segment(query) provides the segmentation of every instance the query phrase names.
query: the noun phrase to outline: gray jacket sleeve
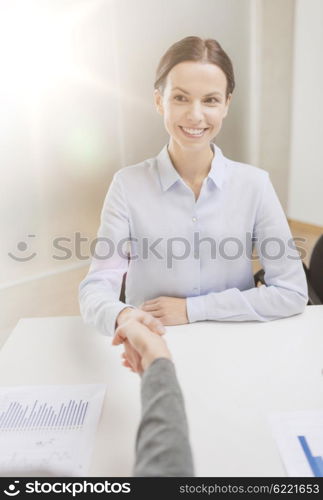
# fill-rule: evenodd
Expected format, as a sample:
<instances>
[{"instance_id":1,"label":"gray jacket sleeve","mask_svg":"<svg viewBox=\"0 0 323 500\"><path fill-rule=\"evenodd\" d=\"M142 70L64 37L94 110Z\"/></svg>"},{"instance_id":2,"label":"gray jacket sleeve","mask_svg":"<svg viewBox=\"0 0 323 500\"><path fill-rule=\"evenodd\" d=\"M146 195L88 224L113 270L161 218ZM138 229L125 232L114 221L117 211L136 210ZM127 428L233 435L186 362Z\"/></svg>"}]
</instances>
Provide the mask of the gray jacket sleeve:
<instances>
[{"instance_id":1,"label":"gray jacket sleeve","mask_svg":"<svg viewBox=\"0 0 323 500\"><path fill-rule=\"evenodd\" d=\"M141 387L142 417L137 434L136 443L136 459L133 476L158 477L172 476L177 477L189 477L194 476L194 469L191 449L189 441L188 427L182 393L177 379L174 365L172 361L165 358L158 358L152 363L143 375Z\"/></svg>"}]
</instances>

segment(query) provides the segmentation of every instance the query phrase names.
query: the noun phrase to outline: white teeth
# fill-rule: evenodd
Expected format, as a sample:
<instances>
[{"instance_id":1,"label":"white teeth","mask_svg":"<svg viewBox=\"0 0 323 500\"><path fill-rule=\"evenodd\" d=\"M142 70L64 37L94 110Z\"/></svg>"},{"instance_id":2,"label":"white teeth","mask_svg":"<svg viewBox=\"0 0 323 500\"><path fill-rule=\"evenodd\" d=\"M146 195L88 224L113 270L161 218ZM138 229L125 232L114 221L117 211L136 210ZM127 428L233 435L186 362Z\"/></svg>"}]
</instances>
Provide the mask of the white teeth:
<instances>
[{"instance_id":1,"label":"white teeth","mask_svg":"<svg viewBox=\"0 0 323 500\"><path fill-rule=\"evenodd\" d=\"M191 135L202 135L204 131L204 129L196 129L186 128L182 127L182 128L185 132L190 134Z\"/></svg>"}]
</instances>

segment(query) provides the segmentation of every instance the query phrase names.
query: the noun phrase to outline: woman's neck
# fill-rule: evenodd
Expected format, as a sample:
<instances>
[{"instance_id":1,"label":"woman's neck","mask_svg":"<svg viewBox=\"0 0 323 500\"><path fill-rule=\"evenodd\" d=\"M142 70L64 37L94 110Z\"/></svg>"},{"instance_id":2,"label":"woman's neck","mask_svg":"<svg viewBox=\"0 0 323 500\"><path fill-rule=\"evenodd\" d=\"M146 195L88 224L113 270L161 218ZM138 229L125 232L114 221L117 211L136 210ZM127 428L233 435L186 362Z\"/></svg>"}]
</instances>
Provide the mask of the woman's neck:
<instances>
[{"instance_id":1,"label":"woman's neck","mask_svg":"<svg viewBox=\"0 0 323 500\"><path fill-rule=\"evenodd\" d=\"M195 184L202 183L204 179L209 173L214 154L210 146L204 149L195 151L189 150L184 150L176 143L170 139L168 150L171 160L175 168L181 177L190 184Z\"/></svg>"}]
</instances>

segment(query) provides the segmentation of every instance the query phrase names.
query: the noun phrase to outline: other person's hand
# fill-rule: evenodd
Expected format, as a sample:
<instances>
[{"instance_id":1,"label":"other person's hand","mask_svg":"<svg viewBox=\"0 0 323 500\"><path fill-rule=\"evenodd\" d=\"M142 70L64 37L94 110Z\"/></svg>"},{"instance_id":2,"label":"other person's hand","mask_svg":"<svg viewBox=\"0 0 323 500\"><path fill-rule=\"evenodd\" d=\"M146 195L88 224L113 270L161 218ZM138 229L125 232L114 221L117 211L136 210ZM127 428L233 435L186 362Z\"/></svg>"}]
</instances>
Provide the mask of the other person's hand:
<instances>
[{"instance_id":1,"label":"other person's hand","mask_svg":"<svg viewBox=\"0 0 323 500\"><path fill-rule=\"evenodd\" d=\"M165 358L172 359L165 341L161 336L153 332L143 324L134 319L129 319L128 321L121 324L116 330L116 332L112 342L113 345L118 345L123 344L125 349L123 356L124 359L123 364L132 369L132 371L141 373L141 372L146 370L153 361L158 358Z\"/></svg>"},{"instance_id":2,"label":"other person's hand","mask_svg":"<svg viewBox=\"0 0 323 500\"><path fill-rule=\"evenodd\" d=\"M128 322L130 320L135 320L140 323L141 323L151 330L153 332L162 335L165 333L165 329L163 325L159 319L154 317L153 315L140 309L130 308L129 307L122 310L117 317L116 324L117 327L121 326L124 322Z\"/></svg>"}]
</instances>

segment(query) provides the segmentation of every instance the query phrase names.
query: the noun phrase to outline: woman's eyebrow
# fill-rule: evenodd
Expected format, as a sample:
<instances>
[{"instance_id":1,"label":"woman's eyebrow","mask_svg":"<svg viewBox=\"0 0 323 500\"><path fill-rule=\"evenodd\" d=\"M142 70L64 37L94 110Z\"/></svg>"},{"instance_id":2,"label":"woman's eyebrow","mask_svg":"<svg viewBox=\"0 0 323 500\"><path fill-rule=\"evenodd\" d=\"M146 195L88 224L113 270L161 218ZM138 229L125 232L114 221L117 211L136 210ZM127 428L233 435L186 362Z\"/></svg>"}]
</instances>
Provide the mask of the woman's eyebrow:
<instances>
[{"instance_id":1,"label":"woman's eyebrow","mask_svg":"<svg viewBox=\"0 0 323 500\"><path fill-rule=\"evenodd\" d=\"M218 91L215 91L204 95L203 97L208 97L213 95L217 95L221 96L222 94L222 93ZM189 92L179 87L176 87L172 88L172 91L178 90L188 95L189 95Z\"/></svg>"}]
</instances>

